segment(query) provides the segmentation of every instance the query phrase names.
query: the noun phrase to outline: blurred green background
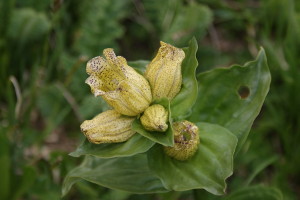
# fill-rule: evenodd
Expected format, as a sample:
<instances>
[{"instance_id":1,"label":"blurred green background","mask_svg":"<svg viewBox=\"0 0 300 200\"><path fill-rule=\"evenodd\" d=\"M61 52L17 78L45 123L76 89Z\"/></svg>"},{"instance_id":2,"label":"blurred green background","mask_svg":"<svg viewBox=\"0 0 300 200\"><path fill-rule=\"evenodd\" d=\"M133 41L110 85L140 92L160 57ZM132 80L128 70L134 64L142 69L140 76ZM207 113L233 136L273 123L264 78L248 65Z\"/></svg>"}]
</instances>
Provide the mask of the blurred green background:
<instances>
[{"instance_id":1,"label":"blurred green background","mask_svg":"<svg viewBox=\"0 0 300 200\"><path fill-rule=\"evenodd\" d=\"M234 174L228 181L228 195L232 194L239 189L251 188L242 199L251 199L251 194L260 192L259 187L263 185L270 187L269 193L283 192L283 199L300 199L300 118L298 113L300 109L300 0L164 0L34 0L0 0L0 191L0 199L33 199L61 199L61 184L67 172L79 164L82 158L73 158L67 155L84 139L79 127L81 122L94 116L106 105L100 98L94 98L88 86L84 82L87 77L84 64L91 58L101 54L104 48L110 47L130 61L140 59L151 60L158 49L160 40L170 43L178 47L184 47L194 35L199 43L198 59L200 72L219 67L226 67L236 63L241 64L255 57L260 46L265 47L272 77L271 88L261 112L254 125L246 144L235 160ZM159 194L139 195L107 189L87 182L79 182L64 199L114 199L118 200L135 199L170 199L220 199L200 190Z\"/></svg>"}]
</instances>

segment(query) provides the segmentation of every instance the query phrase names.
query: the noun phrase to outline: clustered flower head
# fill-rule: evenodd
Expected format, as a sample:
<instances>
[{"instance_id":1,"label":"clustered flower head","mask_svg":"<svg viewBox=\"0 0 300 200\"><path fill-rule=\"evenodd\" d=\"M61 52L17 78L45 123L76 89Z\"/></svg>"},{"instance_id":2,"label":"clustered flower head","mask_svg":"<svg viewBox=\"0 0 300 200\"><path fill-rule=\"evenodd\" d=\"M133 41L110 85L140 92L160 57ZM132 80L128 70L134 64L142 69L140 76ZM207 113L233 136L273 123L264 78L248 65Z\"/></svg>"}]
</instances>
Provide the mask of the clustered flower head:
<instances>
[{"instance_id":1,"label":"clustered flower head","mask_svg":"<svg viewBox=\"0 0 300 200\"><path fill-rule=\"evenodd\" d=\"M103 51L104 57L99 56L92 59L87 63L86 70L89 75L86 82L91 88L92 93L96 96L101 96L113 109L101 113L92 119L84 121L81 125L81 129L89 141L96 144L103 143L115 143L127 141L136 133L131 128L132 122L138 117L145 130L149 131L162 132L161 135L169 129L168 122L168 112L164 106L153 102L166 97L170 101L181 91L182 79L181 64L185 57L184 51L169 44L162 42L156 56L148 65L144 76L140 74L127 64L126 59L120 56L116 56L113 49L108 48ZM194 154L198 147L199 142L198 127L192 123L187 121L174 122L174 147L165 148L166 154L179 160L186 160Z\"/></svg>"}]
</instances>

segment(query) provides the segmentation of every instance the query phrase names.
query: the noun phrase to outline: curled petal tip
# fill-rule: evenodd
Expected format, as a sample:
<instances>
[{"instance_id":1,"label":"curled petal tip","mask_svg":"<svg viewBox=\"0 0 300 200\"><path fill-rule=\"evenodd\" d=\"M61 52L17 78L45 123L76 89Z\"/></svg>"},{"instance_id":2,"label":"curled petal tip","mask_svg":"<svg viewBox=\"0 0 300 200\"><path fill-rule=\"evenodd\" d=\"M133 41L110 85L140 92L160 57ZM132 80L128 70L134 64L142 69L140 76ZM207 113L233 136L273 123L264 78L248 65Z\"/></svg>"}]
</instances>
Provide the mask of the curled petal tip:
<instances>
[{"instance_id":1,"label":"curled petal tip","mask_svg":"<svg viewBox=\"0 0 300 200\"><path fill-rule=\"evenodd\" d=\"M167 46L168 44L162 41L160 41L160 45L163 46Z\"/></svg>"},{"instance_id":2,"label":"curled petal tip","mask_svg":"<svg viewBox=\"0 0 300 200\"><path fill-rule=\"evenodd\" d=\"M103 53L105 57L108 61L109 62L113 63L114 64L118 64L118 60L116 55L113 49L111 48L107 48L103 50Z\"/></svg>"},{"instance_id":3,"label":"curled petal tip","mask_svg":"<svg viewBox=\"0 0 300 200\"><path fill-rule=\"evenodd\" d=\"M104 92L100 90L95 90L94 93L95 98L96 97L105 95L105 92Z\"/></svg>"},{"instance_id":4,"label":"curled petal tip","mask_svg":"<svg viewBox=\"0 0 300 200\"><path fill-rule=\"evenodd\" d=\"M87 74L92 75L100 74L105 67L107 66L107 62L106 61L103 57L99 56L98 56L94 58L90 60L89 60L86 66L86 70Z\"/></svg>"},{"instance_id":5,"label":"curled petal tip","mask_svg":"<svg viewBox=\"0 0 300 200\"><path fill-rule=\"evenodd\" d=\"M100 87L100 82L97 77L93 76L91 76L87 78L85 82L87 84L94 90Z\"/></svg>"}]
</instances>

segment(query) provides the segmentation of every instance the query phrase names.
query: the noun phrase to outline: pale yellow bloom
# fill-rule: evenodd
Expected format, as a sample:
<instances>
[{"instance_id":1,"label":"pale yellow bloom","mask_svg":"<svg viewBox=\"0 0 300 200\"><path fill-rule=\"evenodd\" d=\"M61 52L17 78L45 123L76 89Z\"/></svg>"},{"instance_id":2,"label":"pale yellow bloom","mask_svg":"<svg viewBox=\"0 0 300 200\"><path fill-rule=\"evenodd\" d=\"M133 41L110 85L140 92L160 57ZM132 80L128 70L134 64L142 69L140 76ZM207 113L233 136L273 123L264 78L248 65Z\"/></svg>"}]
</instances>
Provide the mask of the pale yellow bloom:
<instances>
[{"instance_id":1,"label":"pale yellow bloom","mask_svg":"<svg viewBox=\"0 0 300 200\"><path fill-rule=\"evenodd\" d=\"M168 126L166 122L168 121L168 111L162 106L158 104L156 104L147 108L144 113L141 117L140 120L143 126L146 130L152 131L165 132L168 128Z\"/></svg>"},{"instance_id":2,"label":"pale yellow bloom","mask_svg":"<svg viewBox=\"0 0 300 200\"><path fill-rule=\"evenodd\" d=\"M162 42L160 42L161 45L156 56L147 67L145 74L145 76L148 80L150 84L152 91L153 99L159 99L165 97L169 99L173 98L177 95L181 88L182 82L182 78L181 65L185 55L184 51L169 44Z\"/></svg>"},{"instance_id":3,"label":"pale yellow bloom","mask_svg":"<svg viewBox=\"0 0 300 200\"><path fill-rule=\"evenodd\" d=\"M131 125L135 118L133 117L129 117L123 116L115 110L108 110L98 115L91 120L87 120L82 123L80 127L82 132L83 132L90 142L98 144L101 143L112 143L123 142L127 140L136 132L131 129Z\"/></svg>"},{"instance_id":4,"label":"pale yellow bloom","mask_svg":"<svg viewBox=\"0 0 300 200\"><path fill-rule=\"evenodd\" d=\"M107 103L120 113L124 115L132 116L136 116L144 111L148 107L152 100L151 90L148 81L141 75L135 71L132 67L128 66L126 59L120 56L116 56L113 49L108 48L103 51L105 58L99 56L92 59L87 63L86 70L90 76L85 82L90 85L91 89L95 96L102 96Z\"/></svg>"},{"instance_id":5,"label":"pale yellow bloom","mask_svg":"<svg viewBox=\"0 0 300 200\"><path fill-rule=\"evenodd\" d=\"M166 154L178 160L186 160L193 156L197 150L200 142L198 127L194 124L186 120L182 121L173 123L174 139L175 143L173 147L164 147L164 150Z\"/></svg>"}]
</instances>

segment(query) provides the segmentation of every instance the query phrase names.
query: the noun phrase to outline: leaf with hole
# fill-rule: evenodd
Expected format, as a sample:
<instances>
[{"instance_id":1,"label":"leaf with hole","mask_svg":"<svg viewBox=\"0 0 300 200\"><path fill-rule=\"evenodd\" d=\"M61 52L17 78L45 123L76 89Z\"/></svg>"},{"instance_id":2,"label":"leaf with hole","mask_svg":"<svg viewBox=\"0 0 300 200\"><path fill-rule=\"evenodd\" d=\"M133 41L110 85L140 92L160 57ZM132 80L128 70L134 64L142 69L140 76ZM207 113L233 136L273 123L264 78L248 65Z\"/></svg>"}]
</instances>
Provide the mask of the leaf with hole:
<instances>
[{"instance_id":1,"label":"leaf with hole","mask_svg":"<svg viewBox=\"0 0 300 200\"><path fill-rule=\"evenodd\" d=\"M195 122L200 121L219 124L230 130L239 139L238 148L239 150L247 138L247 137L253 122L259 113L265 98L269 90L271 78L264 50L262 48L255 60L247 63L243 66L235 65L229 68L220 68L198 74L199 88L197 102L193 108L192 114L188 119Z\"/></svg>"}]
</instances>

